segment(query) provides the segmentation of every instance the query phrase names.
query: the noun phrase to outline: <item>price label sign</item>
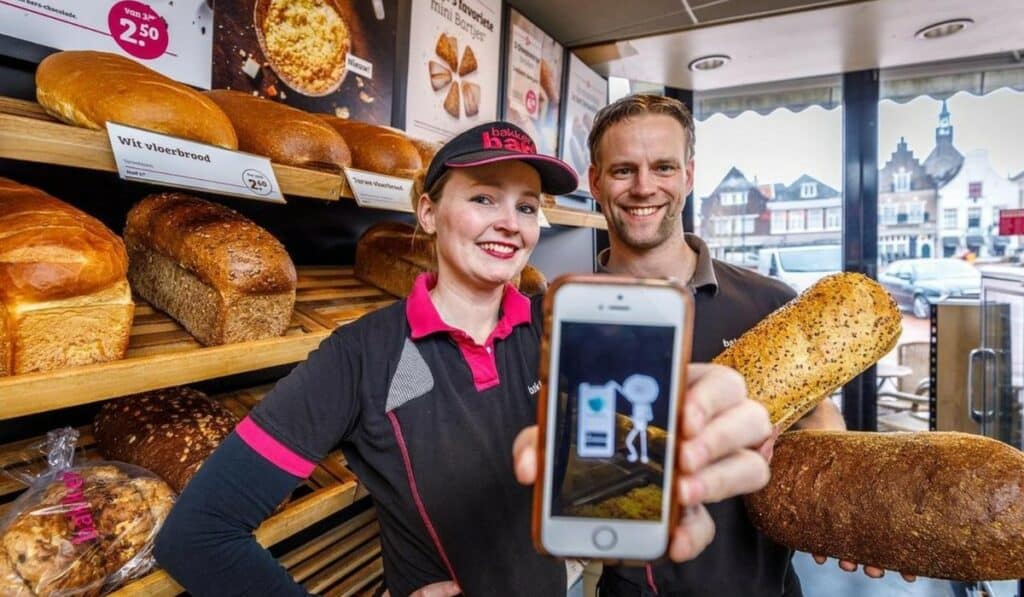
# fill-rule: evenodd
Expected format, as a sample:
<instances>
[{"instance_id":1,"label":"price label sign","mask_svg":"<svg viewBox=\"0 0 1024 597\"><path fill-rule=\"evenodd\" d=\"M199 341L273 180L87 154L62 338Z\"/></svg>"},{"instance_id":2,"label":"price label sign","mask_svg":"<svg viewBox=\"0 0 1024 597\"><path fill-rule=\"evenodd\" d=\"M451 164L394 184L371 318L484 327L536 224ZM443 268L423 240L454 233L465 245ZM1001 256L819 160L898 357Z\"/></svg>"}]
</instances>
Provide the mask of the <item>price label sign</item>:
<instances>
[{"instance_id":1,"label":"price label sign","mask_svg":"<svg viewBox=\"0 0 1024 597\"><path fill-rule=\"evenodd\" d=\"M357 203L361 206L396 211L413 212L411 203L413 180L384 175L351 168L345 168L344 172Z\"/></svg>"},{"instance_id":2,"label":"price label sign","mask_svg":"<svg viewBox=\"0 0 1024 597\"><path fill-rule=\"evenodd\" d=\"M107 130L120 177L124 179L172 186L277 203L285 203L268 158L230 150L115 123L107 122Z\"/></svg>"},{"instance_id":3,"label":"price label sign","mask_svg":"<svg viewBox=\"0 0 1024 597\"><path fill-rule=\"evenodd\" d=\"M153 59L161 56L167 51L169 40L166 22L149 6L135 0L123 0L113 5L108 15L108 25L111 35L120 48L133 57L145 60Z\"/></svg>"}]
</instances>

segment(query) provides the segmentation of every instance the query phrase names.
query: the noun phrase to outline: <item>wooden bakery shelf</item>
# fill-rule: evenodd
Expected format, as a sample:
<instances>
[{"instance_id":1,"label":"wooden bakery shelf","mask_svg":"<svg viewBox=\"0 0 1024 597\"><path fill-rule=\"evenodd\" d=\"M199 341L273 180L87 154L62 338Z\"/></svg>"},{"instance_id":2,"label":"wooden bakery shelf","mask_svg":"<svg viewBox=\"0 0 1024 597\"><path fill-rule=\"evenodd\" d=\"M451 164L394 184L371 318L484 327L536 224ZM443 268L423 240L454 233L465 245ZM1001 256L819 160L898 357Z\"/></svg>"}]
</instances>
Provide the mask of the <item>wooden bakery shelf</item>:
<instances>
[{"instance_id":1,"label":"wooden bakery shelf","mask_svg":"<svg viewBox=\"0 0 1024 597\"><path fill-rule=\"evenodd\" d=\"M52 119L37 103L0 96L0 158L4 158L111 172L118 172L106 132L67 125ZM343 175L277 164L272 165L282 192L286 195L331 200L352 199L353 195ZM604 218L600 214L558 206L544 209L551 224L606 229Z\"/></svg>"},{"instance_id":2,"label":"wooden bakery shelf","mask_svg":"<svg viewBox=\"0 0 1024 597\"><path fill-rule=\"evenodd\" d=\"M54 120L36 103L0 96L0 157L111 172L118 172L106 132L67 125ZM283 194L311 198L334 200L352 195L343 175L277 164L271 164Z\"/></svg>"},{"instance_id":3,"label":"wooden bakery shelf","mask_svg":"<svg viewBox=\"0 0 1024 597\"><path fill-rule=\"evenodd\" d=\"M329 454L314 470L310 476L296 491L293 499L280 511L267 519L255 532L256 540L264 546L271 546L342 510L367 494L347 465L340 450ZM171 596L180 594L182 590L164 571L155 571L126 585L113 594L123 597L142 596ZM37 452L32 460L25 459L27 448L42 441L41 436L0 446L0 469L15 469L27 466L37 467L45 463L43 455ZM244 417L272 386L267 385L228 393L213 397L240 418ZM76 463L100 459L90 425L78 429L80 435L76 451ZM10 504L25 488L24 484L7 475L0 475L0 515L5 513ZM365 524L372 524L371 512L354 517L362 522L342 525L339 529L347 530L357 539L368 534ZM290 569L301 564L306 566L298 571L307 570L309 565L299 553L282 559ZM326 569L334 561L325 561L321 555L319 560ZM311 557L321 550L309 551ZM376 538L376 526L371 534ZM354 539L347 537L350 545ZM379 543L375 551L379 555Z\"/></svg>"},{"instance_id":4,"label":"wooden bakery shelf","mask_svg":"<svg viewBox=\"0 0 1024 597\"><path fill-rule=\"evenodd\" d=\"M122 360L48 372L0 377L0 420L73 406L160 388L178 385L302 361L336 327L350 322L367 313L394 302L395 298L356 279L350 267L299 267L296 305L289 328L282 337L210 347L201 346L176 322L137 298L127 357Z\"/></svg>"}]
</instances>

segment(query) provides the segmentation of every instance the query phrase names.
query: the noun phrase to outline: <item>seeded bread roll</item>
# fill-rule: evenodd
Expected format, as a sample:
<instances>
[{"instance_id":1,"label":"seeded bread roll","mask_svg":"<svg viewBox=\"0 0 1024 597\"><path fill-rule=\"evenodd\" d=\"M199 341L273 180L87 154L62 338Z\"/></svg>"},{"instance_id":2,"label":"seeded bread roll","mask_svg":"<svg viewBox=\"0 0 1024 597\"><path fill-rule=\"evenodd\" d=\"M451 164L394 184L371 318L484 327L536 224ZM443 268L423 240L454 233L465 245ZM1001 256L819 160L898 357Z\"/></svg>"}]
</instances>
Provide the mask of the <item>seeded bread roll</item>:
<instances>
[{"instance_id":1,"label":"seeded bread roll","mask_svg":"<svg viewBox=\"0 0 1024 597\"><path fill-rule=\"evenodd\" d=\"M283 245L269 233L233 210L183 193L163 193L148 196L131 208L123 234L129 257L129 279L134 290L153 305L178 321L202 344L215 345L279 336L287 330L295 300L296 274L294 266Z\"/></svg>"},{"instance_id":2,"label":"seeded bread roll","mask_svg":"<svg viewBox=\"0 0 1024 597\"><path fill-rule=\"evenodd\" d=\"M749 395L767 406L773 424L788 428L835 390L876 362L894 348L902 330L902 317L894 300L881 285L860 273L840 273L823 278L795 299L770 315L744 334L713 361L734 368L745 378Z\"/></svg>"},{"instance_id":3,"label":"seeded bread roll","mask_svg":"<svg viewBox=\"0 0 1024 597\"><path fill-rule=\"evenodd\" d=\"M39 63L36 73L37 101L49 114L69 124L104 131L107 120L126 125L233 149L237 149L237 138L230 120L214 102L200 93L128 58L115 54L92 51L66 51L52 54Z\"/></svg>"},{"instance_id":4,"label":"seeded bread roll","mask_svg":"<svg viewBox=\"0 0 1024 597\"><path fill-rule=\"evenodd\" d=\"M412 226L397 222L382 222L370 227L357 242L354 273L357 278L398 297L406 297L411 291L416 277L421 273L435 270L433 239L421 231L416 231ZM523 293L529 295L543 292L548 285L542 273L528 264L513 281Z\"/></svg>"},{"instance_id":5,"label":"seeded bread roll","mask_svg":"<svg viewBox=\"0 0 1024 597\"><path fill-rule=\"evenodd\" d=\"M775 541L798 550L840 558L910 574L963 581L1024 578L1024 453L991 438L954 432L882 433L824 431L796 431L783 434L775 444L769 486L746 499L752 523Z\"/></svg>"},{"instance_id":6,"label":"seeded bread roll","mask_svg":"<svg viewBox=\"0 0 1024 597\"><path fill-rule=\"evenodd\" d=\"M146 558L153 541L173 502L173 494L166 484L154 478L130 478L117 467L105 465L75 468L59 473L31 504L26 504L0 536L0 588L5 589L3 595L28 595L54 597L100 595L108 579L136 558ZM146 572L145 562L140 560L140 565L133 564L129 577ZM31 592L17 593L19 579Z\"/></svg>"},{"instance_id":7,"label":"seeded bread roll","mask_svg":"<svg viewBox=\"0 0 1024 597\"><path fill-rule=\"evenodd\" d=\"M186 387L176 387L131 396L107 402L102 406L93 423L94 435L99 451L104 458L126 462L146 468L164 479L179 494L206 459L233 430L237 421L232 413L197 390Z\"/></svg>"}]
</instances>

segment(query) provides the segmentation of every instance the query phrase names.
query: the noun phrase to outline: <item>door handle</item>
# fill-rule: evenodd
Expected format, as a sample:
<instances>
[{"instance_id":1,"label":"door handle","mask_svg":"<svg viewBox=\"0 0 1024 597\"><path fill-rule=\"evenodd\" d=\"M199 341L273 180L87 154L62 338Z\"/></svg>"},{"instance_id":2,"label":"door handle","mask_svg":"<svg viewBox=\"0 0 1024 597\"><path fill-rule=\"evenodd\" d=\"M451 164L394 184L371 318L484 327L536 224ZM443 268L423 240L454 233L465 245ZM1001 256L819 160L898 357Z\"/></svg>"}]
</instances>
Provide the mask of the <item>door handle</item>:
<instances>
[{"instance_id":1,"label":"door handle","mask_svg":"<svg viewBox=\"0 0 1024 597\"><path fill-rule=\"evenodd\" d=\"M984 367L990 356L995 357L995 351L990 348L977 348L970 351L967 376L967 406L968 416L976 422L983 425L986 418L991 417L994 413L990 411L978 410L975 408L974 383L974 378L975 364L978 360L982 360L982 366ZM982 407L984 410L984 397L982 397Z\"/></svg>"}]
</instances>

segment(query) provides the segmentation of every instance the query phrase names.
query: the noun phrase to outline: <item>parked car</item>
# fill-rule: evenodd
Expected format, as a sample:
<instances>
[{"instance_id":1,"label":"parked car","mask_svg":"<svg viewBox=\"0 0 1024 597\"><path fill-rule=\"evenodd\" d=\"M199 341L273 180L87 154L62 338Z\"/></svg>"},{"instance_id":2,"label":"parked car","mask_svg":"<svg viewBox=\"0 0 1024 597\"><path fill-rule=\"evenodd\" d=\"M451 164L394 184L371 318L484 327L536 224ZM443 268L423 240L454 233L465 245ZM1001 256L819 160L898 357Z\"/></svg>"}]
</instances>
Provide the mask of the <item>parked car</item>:
<instances>
[{"instance_id":1,"label":"parked car","mask_svg":"<svg viewBox=\"0 0 1024 597\"><path fill-rule=\"evenodd\" d=\"M758 272L764 275L776 278L786 283L799 293L823 277L842 270L840 245L811 245L806 246L766 248L759 251Z\"/></svg>"},{"instance_id":2,"label":"parked car","mask_svg":"<svg viewBox=\"0 0 1024 597\"><path fill-rule=\"evenodd\" d=\"M917 318L928 318L930 313L930 305L950 297L965 298L976 298L980 296L981 275L973 265L958 259L942 258L944 259L912 259L895 261L879 277L879 281L890 293L902 309L910 310Z\"/></svg>"}]
</instances>

